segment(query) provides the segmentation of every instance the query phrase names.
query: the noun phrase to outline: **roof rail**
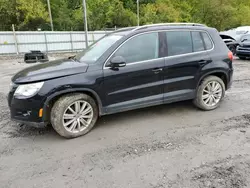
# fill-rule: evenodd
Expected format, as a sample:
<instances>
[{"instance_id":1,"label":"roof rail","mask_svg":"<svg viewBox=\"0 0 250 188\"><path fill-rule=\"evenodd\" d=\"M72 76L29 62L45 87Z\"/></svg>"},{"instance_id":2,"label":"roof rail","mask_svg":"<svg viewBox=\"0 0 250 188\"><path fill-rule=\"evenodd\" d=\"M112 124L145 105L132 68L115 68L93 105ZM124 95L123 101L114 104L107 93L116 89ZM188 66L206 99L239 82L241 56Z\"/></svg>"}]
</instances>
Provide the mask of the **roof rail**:
<instances>
[{"instance_id":1,"label":"roof rail","mask_svg":"<svg viewBox=\"0 0 250 188\"><path fill-rule=\"evenodd\" d=\"M139 26L133 29L133 31L134 31L147 28L151 27L162 26L197 26L206 27L206 25L197 23L160 23L158 24L154 24Z\"/></svg>"},{"instance_id":2,"label":"roof rail","mask_svg":"<svg viewBox=\"0 0 250 188\"><path fill-rule=\"evenodd\" d=\"M137 27L124 27L126 28L121 28L114 31L115 32L127 31L135 29Z\"/></svg>"}]
</instances>

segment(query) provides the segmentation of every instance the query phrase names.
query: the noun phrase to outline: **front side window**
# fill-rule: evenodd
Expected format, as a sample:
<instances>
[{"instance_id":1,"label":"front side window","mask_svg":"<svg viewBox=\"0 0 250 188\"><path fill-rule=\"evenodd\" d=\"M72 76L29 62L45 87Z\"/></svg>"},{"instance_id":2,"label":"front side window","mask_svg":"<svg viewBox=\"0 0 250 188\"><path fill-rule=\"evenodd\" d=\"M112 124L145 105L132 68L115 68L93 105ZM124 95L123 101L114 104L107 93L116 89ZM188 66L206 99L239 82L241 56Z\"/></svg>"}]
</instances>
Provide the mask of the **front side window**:
<instances>
[{"instance_id":1,"label":"front side window","mask_svg":"<svg viewBox=\"0 0 250 188\"><path fill-rule=\"evenodd\" d=\"M166 35L168 50L168 56L180 55L183 54L190 53L193 51L192 48L192 43L191 32L189 31L168 31L167 33L166 31Z\"/></svg>"},{"instance_id":2,"label":"front side window","mask_svg":"<svg viewBox=\"0 0 250 188\"><path fill-rule=\"evenodd\" d=\"M113 57L117 56L121 56L125 59L127 64L129 63L155 59L159 57L158 53L159 51L159 46L158 33L148 33L146 34L142 34L134 37L125 42L115 53Z\"/></svg>"}]
</instances>

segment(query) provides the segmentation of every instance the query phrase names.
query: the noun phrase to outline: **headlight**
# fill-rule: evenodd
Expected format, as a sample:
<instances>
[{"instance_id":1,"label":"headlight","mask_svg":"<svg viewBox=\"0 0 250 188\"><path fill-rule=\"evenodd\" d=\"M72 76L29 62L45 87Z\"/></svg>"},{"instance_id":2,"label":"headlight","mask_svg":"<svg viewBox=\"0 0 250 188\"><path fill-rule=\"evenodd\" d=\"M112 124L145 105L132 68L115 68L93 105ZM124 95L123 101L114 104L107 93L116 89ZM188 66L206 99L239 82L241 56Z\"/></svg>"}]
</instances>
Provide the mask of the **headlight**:
<instances>
[{"instance_id":1,"label":"headlight","mask_svg":"<svg viewBox=\"0 0 250 188\"><path fill-rule=\"evenodd\" d=\"M39 91L42 87L44 83L45 82L37 82L39 83L35 83L29 84L19 85L14 94L14 96L27 97L31 97L38 93Z\"/></svg>"}]
</instances>

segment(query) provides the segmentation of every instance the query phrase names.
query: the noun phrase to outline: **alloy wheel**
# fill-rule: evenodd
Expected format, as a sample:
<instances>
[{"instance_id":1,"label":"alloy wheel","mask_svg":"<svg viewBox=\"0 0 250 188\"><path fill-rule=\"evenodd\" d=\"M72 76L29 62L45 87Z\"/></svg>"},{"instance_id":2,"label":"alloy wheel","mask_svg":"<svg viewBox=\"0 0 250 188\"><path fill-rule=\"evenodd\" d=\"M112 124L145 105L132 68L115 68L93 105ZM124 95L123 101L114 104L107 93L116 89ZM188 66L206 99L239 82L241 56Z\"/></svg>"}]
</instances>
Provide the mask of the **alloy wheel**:
<instances>
[{"instance_id":1,"label":"alloy wheel","mask_svg":"<svg viewBox=\"0 0 250 188\"><path fill-rule=\"evenodd\" d=\"M65 111L63 115L63 125L67 131L71 132L72 133L78 133L86 129L90 124L93 118L93 109L91 105L87 102L83 100L78 100L80 101L76 101L68 106Z\"/></svg>"},{"instance_id":2,"label":"alloy wheel","mask_svg":"<svg viewBox=\"0 0 250 188\"><path fill-rule=\"evenodd\" d=\"M215 81L212 81L207 84L203 90L202 95L202 99L205 105L210 106L208 107L216 106L220 101L222 97L222 87L219 82Z\"/></svg>"}]
</instances>

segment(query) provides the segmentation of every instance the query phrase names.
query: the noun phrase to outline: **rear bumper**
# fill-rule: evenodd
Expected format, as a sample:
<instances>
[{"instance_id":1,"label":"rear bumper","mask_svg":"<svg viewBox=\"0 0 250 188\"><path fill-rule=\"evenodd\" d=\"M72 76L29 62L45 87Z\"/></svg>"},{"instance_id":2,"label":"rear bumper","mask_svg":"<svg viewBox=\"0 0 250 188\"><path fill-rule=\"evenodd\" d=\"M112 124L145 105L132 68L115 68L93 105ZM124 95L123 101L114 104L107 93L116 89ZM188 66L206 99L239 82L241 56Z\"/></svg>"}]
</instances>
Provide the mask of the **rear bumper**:
<instances>
[{"instance_id":1,"label":"rear bumper","mask_svg":"<svg viewBox=\"0 0 250 188\"><path fill-rule=\"evenodd\" d=\"M227 89L231 88L233 81L233 74L234 70L232 69L229 70L228 78L228 82L226 88Z\"/></svg>"}]
</instances>

